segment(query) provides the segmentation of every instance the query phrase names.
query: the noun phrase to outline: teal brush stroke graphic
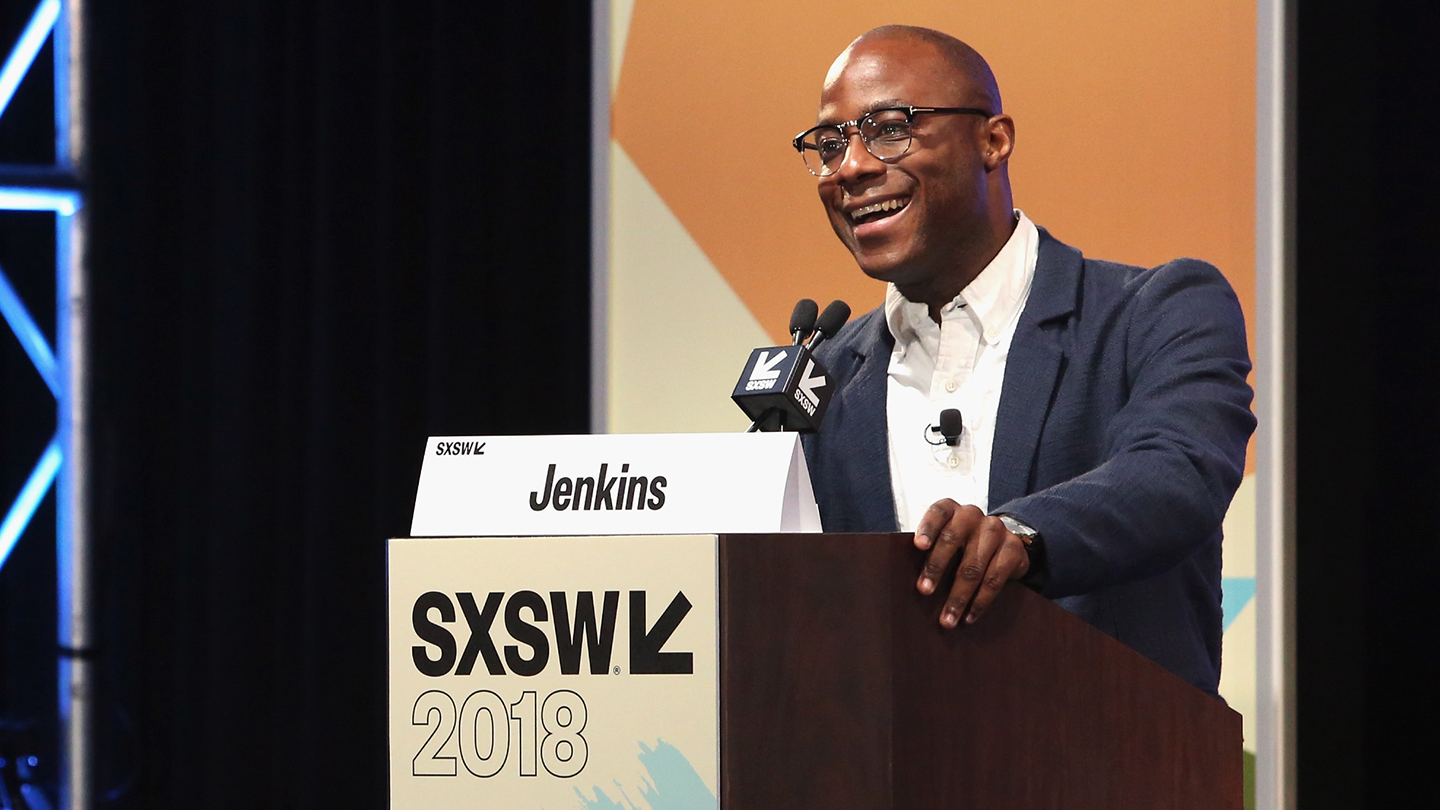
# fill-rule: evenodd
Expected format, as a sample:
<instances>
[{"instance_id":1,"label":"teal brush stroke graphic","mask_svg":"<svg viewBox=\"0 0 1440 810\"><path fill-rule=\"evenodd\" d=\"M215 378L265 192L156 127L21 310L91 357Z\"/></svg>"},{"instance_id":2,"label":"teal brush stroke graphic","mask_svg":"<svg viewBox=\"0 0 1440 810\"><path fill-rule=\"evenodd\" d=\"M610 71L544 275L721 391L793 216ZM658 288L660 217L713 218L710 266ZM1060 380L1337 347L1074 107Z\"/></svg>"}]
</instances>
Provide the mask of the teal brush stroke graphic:
<instances>
[{"instance_id":1,"label":"teal brush stroke graphic","mask_svg":"<svg viewBox=\"0 0 1440 810\"><path fill-rule=\"evenodd\" d=\"M1255 596L1257 588L1256 577L1227 577L1222 579L1222 597L1223 629L1227 631L1238 615Z\"/></svg>"},{"instance_id":2,"label":"teal brush stroke graphic","mask_svg":"<svg viewBox=\"0 0 1440 810\"><path fill-rule=\"evenodd\" d=\"M679 750L662 739L657 739L655 747L651 748L643 742L638 743L640 752L638 756L648 775L644 783L638 786L638 792L650 810L717 810L718 802L693 766ZM598 786L592 787L593 798L587 798L577 787L576 792L582 810L644 810L630 799L623 786L616 781L614 785L624 803L614 800Z\"/></svg>"}]
</instances>

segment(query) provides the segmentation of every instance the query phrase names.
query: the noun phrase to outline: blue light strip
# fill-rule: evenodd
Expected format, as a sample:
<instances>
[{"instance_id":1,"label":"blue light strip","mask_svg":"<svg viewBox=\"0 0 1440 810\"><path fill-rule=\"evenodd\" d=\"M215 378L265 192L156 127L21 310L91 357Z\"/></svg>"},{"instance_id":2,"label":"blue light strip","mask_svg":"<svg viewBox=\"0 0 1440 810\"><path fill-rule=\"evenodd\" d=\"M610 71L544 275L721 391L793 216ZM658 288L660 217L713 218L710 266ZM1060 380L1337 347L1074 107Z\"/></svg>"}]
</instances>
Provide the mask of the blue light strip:
<instances>
[{"instance_id":1,"label":"blue light strip","mask_svg":"<svg viewBox=\"0 0 1440 810\"><path fill-rule=\"evenodd\" d=\"M78 207L79 195L73 191L10 186L0 186L0 210L51 211L64 216L73 215Z\"/></svg>"},{"instance_id":2,"label":"blue light strip","mask_svg":"<svg viewBox=\"0 0 1440 810\"><path fill-rule=\"evenodd\" d=\"M62 454L58 433L47 447L0 526L0 568L2 568L15 544L29 523L44 496L54 481L62 462Z\"/></svg>"},{"instance_id":3,"label":"blue light strip","mask_svg":"<svg viewBox=\"0 0 1440 810\"><path fill-rule=\"evenodd\" d=\"M42 0L19 38L0 72L0 116L4 113L21 81L31 66L59 17L61 6L60 0Z\"/></svg>"},{"instance_id":4,"label":"blue light strip","mask_svg":"<svg viewBox=\"0 0 1440 810\"><path fill-rule=\"evenodd\" d=\"M56 398L60 396L60 384L56 374L56 363L53 351L3 271L0 267L0 311L30 358L36 369Z\"/></svg>"}]
</instances>

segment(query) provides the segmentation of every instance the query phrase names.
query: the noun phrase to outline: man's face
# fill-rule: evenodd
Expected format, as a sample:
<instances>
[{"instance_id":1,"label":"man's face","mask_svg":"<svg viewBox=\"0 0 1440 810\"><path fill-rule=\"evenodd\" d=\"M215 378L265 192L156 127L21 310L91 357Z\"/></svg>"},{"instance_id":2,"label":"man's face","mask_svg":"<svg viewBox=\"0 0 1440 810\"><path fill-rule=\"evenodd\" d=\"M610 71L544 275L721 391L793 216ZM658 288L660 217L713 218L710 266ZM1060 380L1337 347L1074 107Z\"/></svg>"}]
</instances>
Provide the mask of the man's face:
<instances>
[{"instance_id":1,"label":"man's face","mask_svg":"<svg viewBox=\"0 0 1440 810\"><path fill-rule=\"evenodd\" d=\"M855 135L841 164L834 173L819 179L819 193L834 230L868 276L904 287L931 287L957 267L984 226L987 201L986 173L981 154L984 142L981 116L921 114L914 119L912 144L904 155L885 163L870 154ZM955 75L928 45L901 40L886 40L858 45L833 66L822 92L818 123L837 123L856 119L876 109L893 106L985 106L964 79Z\"/></svg>"}]
</instances>

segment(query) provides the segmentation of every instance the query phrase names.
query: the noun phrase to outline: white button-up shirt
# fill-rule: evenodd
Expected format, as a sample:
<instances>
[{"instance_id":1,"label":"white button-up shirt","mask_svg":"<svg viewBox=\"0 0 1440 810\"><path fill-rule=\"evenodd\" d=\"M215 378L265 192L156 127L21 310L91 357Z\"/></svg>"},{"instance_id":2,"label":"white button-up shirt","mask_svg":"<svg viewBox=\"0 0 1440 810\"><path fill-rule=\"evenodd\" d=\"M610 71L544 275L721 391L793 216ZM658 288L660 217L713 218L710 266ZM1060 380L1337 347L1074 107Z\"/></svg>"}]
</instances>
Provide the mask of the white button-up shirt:
<instances>
[{"instance_id":1,"label":"white button-up shirt","mask_svg":"<svg viewBox=\"0 0 1440 810\"><path fill-rule=\"evenodd\" d=\"M926 304L909 302L890 284L883 312L895 343L888 369L887 394L888 445L891 476L900 530L913 531L930 504L947 497L988 511L988 487L995 425L1007 358L1020 315L1030 292L1037 260L1038 228L1017 209L1017 224L1010 238L988 266L942 311L940 324L931 319ZM962 413L963 429L958 443L952 449L937 430L941 410L955 408Z\"/></svg>"}]
</instances>

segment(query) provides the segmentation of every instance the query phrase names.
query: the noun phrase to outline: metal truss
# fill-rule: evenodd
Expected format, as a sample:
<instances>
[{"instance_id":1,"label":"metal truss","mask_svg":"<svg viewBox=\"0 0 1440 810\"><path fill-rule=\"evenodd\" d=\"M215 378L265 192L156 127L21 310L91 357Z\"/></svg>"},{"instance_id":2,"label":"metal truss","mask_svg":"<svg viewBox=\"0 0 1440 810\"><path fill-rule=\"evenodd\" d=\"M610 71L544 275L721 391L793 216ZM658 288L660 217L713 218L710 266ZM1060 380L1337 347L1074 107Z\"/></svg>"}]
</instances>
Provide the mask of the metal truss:
<instances>
[{"instance_id":1,"label":"metal truss","mask_svg":"<svg viewBox=\"0 0 1440 810\"><path fill-rule=\"evenodd\" d=\"M56 432L0 522L0 567L23 534L43 498L53 485L57 491L56 549L58 578L59 710L62 732L61 806L75 810L90 808L93 798L93 699L95 679L90 622L90 553L87 421L88 368L86 348L87 317L84 250L87 215L83 190L86 148L83 108L83 0L41 0L0 70L0 117L48 39L53 39L54 69L55 163L49 166L0 165L0 211L49 211L56 217L56 345L52 348L0 267L0 312L57 402Z\"/></svg>"}]
</instances>

